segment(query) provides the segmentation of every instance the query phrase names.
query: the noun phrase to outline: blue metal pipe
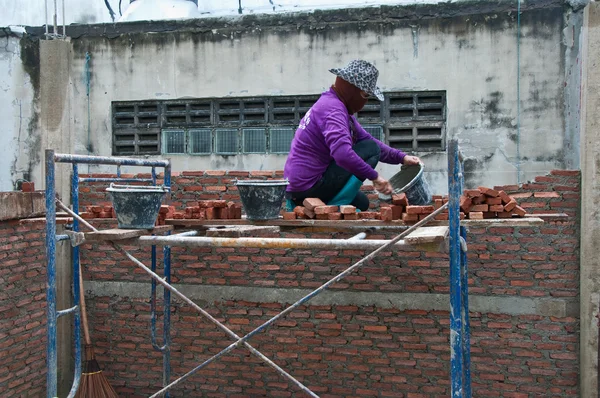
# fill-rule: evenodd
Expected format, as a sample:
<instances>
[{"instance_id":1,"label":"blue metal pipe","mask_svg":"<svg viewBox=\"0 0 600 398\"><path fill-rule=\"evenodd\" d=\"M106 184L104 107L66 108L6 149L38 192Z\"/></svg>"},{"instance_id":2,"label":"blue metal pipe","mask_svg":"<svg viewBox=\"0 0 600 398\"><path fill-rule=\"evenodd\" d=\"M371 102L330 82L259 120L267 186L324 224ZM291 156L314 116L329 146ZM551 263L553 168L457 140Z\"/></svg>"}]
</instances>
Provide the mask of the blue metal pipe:
<instances>
[{"instance_id":1,"label":"blue metal pipe","mask_svg":"<svg viewBox=\"0 0 600 398\"><path fill-rule=\"evenodd\" d=\"M171 293L169 289L164 289L163 323L163 340L164 344L163 357L163 387L169 385L171 372L170 361L170 355L171 335L170 331L171 325ZM163 249L164 273L165 281L169 286L171 283L171 250L170 246L165 246ZM170 161L165 168L164 185L170 193L171 183L171 168ZM156 185L156 174L154 166L152 169L152 177L154 181ZM170 393L167 391L165 395L166 398L170 398Z\"/></svg>"},{"instance_id":2,"label":"blue metal pipe","mask_svg":"<svg viewBox=\"0 0 600 398\"><path fill-rule=\"evenodd\" d=\"M462 250L461 251L461 259L462 309L461 313L463 329L463 353L464 375L464 384L463 389L465 398L471 398L471 392L470 351L470 330L468 284L468 273L467 252ZM460 230L461 237L466 243L467 235L467 228L461 225Z\"/></svg>"},{"instance_id":3,"label":"blue metal pipe","mask_svg":"<svg viewBox=\"0 0 600 398\"><path fill-rule=\"evenodd\" d=\"M46 210L46 247L47 269L47 294L46 294L47 306L47 383L46 394L47 398L52 398L57 397L57 347L56 336L57 326L56 297L56 248L55 244L56 226L55 185L55 173L54 150L45 150L45 180L46 186L45 190Z\"/></svg>"},{"instance_id":4,"label":"blue metal pipe","mask_svg":"<svg viewBox=\"0 0 600 398\"><path fill-rule=\"evenodd\" d=\"M460 254L461 250L460 237L460 196L462 192L460 166L458 152L458 142L455 138L449 142L447 153L448 158L449 224L449 246L450 268L450 334L451 356L451 397L463 397L463 374L464 364L463 355L464 349L462 335L463 328L462 324L461 275L461 266Z\"/></svg>"},{"instance_id":5,"label":"blue metal pipe","mask_svg":"<svg viewBox=\"0 0 600 398\"><path fill-rule=\"evenodd\" d=\"M82 371L81 329L81 310L74 313L74 335L75 359L74 378L68 398L74 397L79 387ZM72 253L73 295L75 306L81 309L80 280L80 246L74 246ZM71 196L73 212L77 215L79 214L79 183L78 166L75 162L73 166L71 186ZM72 228L74 232L79 232L79 220L74 216Z\"/></svg>"},{"instance_id":6,"label":"blue metal pipe","mask_svg":"<svg viewBox=\"0 0 600 398\"><path fill-rule=\"evenodd\" d=\"M151 179L131 178L81 178L80 177L79 182L155 182Z\"/></svg>"},{"instance_id":7,"label":"blue metal pipe","mask_svg":"<svg viewBox=\"0 0 600 398\"><path fill-rule=\"evenodd\" d=\"M153 160L129 158L124 158L97 156L76 155L70 154L54 154L54 161L62 163L71 163L94 164L103 164L120 165L137 166L166 167L169 165L169 161L165 160Z\"/></svg>"},{"instance_id":8,"label":"blue metal pipe","mask_svg":"<svg viewBox=\"0 0 600 398\"><path fill-rule=\"evenodd\" d=\"M154 349L158 351L164 351L164 346L158 345L156 337L156 281L151 278L151 295L150 299L151 309L151 343ZM156 273L156 244L151 247L151 268L152 272Z\"/></svg>"}]
</instances>

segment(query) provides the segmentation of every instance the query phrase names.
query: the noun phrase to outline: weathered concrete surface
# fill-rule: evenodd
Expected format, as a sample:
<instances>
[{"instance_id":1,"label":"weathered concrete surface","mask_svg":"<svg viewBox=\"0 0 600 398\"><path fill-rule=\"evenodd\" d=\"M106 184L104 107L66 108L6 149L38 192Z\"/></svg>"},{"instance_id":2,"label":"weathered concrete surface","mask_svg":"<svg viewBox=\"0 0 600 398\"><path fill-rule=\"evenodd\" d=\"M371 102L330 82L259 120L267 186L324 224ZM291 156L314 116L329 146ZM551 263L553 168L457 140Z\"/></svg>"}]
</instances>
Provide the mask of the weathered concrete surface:
<instances>
[{"instance_id":1,"label":"weathered concrete surface","mask_svg":"<svg viewBox=\"0 0 600 398\"><path fill-rule=\"evenodd\" d=\"M34 170L40 185L45 187L44 153L45 149L54 149L56 153L72 153L71 136L71 92L70 69L71 47L69 41L59 40L41 40L39 44L40 48L40 118L41 142L40 155L41 163L35 166ZM67 164L57 164L55 176L56 191L61 199L66 203L70 203L70 180L71 166ZM86 117L83 113L81 117Z\"/></svg>"},{"instance_id":2,"label":"weathered concrete surface","mask_svg":"<svg viewBox=\"0 0 600 398\"><path fill-rule=\"evenodd\" d=\"M0 110L0 165L0 191L12 191L15 187L17 180L23 180L30 181L34 180L33 171L33 165L39 164L39 153L40 149L39 134L37 127L37 104L35 100L38 86L39 57L36 44L28 40L21 40L11 32L5 31L0 31L0 39L3 44L0 48Z\"/></svg>"},{"instance_id":3,"label":"weathered concrete surface","mask_svg":"<svg viewBox=\"0 0 600 398\"><path fill-rule=\"evenodd\" d=\"M44 215L46 211L45 200L45 192L0 192L0 221L36 217Z\"/></svg>"},{"instance_id":4,"label":"weathered concrete surface","mask_svg":"<svg viewBox=\"0 0 600 398\"><path fill-rule=\"evenodd\" d=\"M387 91L424 90L446 90L448 103L447 135L458 137L465 155L467 186L513 183L530 179L546 171L577 163L576 157L565 153L577 143L566 132L565 101L573 108L579 108L579 96L570 87L577 84L577 76L569 78L569 91L565 89L565 76L577 58L577 43L571 40L568 55L563 44L567 32L578 31L577 21L560 0L538 0L524 3L520 23L519 64L517 60L517 31L516 4L510 1L445 3L434 5L388 6L307 13L111 25L72 26L71 100L72 110L71 126L62 129L71 131L73 152L110 155L112 151L110 101L210 97L317 94L328 88L334 79L327 69L345 64L354 57L372 60L380 70L380 86ZM200 156L171 155L174 171L196 169L260 170L282 168L286 157L281 155ZM419 153L425 161L428 180L436 192L443 193L447 188L445 152ZM398 171L395 166L380 165L378 170L388 177ZM90 70L89 120L86 73L87 66ZM569 131L577 131L576 121L569 120ZM34 36L42 31L28 29ZM517 75L521 89L517 92Z\"/></svg>"},{"instance_id":5,"label":"weathered concrete surface","mask_svg":"<svg viewBox=\"0 0 600 398\"><path fill-rule=\"evenodd\" d=\"M598 397L598 323L600 292L600 257L598 251L600 247L600 3L595 2L586 7L585 22L584 53L582 94L584 107L582 113L581 162L582 166L581 221L581 252L580 256L581 310L580 316L581 328L580 345L581 397Z\"/></svg>"},{"instance_id":6,"label":"weathered concrete surface","mask_svg":"<svg viewBox=\"0 0 600 398\"><path fill-rule=\"evenodd\" d=\"M380 308L435 310L448 311L450 307L448 294L440 294L357 292L327 291L321 293L309 302L314 305L343 305L374 306ZM256 302L275 302L283 304L290 304L298 300L313 290L307 289L290 289L224 286L174 284L177 290L201 305L211 305L214 301L237 300ZM486 296L470 296L470 311L486 313L499 313L513 315L533 314L558 317L577 316L578 312L577 300L538 298ZM136 298L145 298L149 296L148 284L129 282L110 282L88 281L86 285L86 293L96 296L112 296Z\"/></svg>"}]
</instances>

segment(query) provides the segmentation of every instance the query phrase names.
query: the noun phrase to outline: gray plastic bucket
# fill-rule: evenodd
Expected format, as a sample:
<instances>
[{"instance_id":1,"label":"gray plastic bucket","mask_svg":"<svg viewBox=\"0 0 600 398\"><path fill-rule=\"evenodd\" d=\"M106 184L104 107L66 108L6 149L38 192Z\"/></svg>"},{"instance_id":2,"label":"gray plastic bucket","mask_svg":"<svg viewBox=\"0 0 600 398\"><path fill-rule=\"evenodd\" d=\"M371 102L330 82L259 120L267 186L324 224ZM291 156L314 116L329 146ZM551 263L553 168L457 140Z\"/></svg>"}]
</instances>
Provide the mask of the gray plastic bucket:
<instances>
[{"instance_id":1,"label":"gray plastic bucket","mask_svg":"<svg viewBox=\"0 0 600 398\"><path fill-rule=\"evenodd\" d=\"M238 189L244 210L248 219L253 220L266 220L278 218L281 210L286 187L289 183L288 180L237 180L235 183Z\"/></svg>"},{"instance_id":2,"label":"gray plastic bucket","mask_svg":"<svg viewBox=\"0 0 600 398\"><path fill-rule=\"evenodd\" d=\"M118 227L124 229L152 229L155 225L163 198L168 190L166 187L150 186L116 185L111 183L110 187L106 189L110 194L117 218Z\"/></svg>"},{"instance_id":3,"label":"gray plastic bucket","mask_svg":"<svg viewBox=\"0 0 600 398\"><path fill-rule=\"evenodd\" d=\"M408 201L409 205L426 205L432 202L432 196L430 188L424 177L424 167L423 164L402 166L400 171L393 176L389 181L392 186L394 194L405 193ZM380 199L387 200L391 199L390 195L379 194Z\"/></svg>"}]
</instances>

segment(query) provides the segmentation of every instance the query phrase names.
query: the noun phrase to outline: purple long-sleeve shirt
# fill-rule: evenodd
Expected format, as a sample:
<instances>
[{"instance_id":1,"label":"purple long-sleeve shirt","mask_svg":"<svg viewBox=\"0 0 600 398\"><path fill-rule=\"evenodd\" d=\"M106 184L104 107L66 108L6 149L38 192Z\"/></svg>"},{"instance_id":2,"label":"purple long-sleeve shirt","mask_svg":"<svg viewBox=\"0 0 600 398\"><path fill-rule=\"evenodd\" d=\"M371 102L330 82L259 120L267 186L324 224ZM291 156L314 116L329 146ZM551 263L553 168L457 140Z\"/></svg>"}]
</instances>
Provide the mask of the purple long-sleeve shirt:
<instances>
[{"instance_id":1,"label":"purple long-sleeve shirt","mask_svg":"<svg viewBox=\"0 0 600 398\"><path fill-rule=\"evenodd\" d=\"M290 181L286 191L293 192L301 192L309 189L320 179L331 162L335 160L337 164L359 178L373 180L378 177L378 173L352 150L353 143L367 139L375 140L381 150L380 161L389 164L401 164L406 154L403 152L392 148L377 140L362 128L354 116L349 115L348 110L332 88L321 95L319 99L310 109L301 121L293 139L290 152L284 168L284 177Z\"/></svg>"}]
</instances>

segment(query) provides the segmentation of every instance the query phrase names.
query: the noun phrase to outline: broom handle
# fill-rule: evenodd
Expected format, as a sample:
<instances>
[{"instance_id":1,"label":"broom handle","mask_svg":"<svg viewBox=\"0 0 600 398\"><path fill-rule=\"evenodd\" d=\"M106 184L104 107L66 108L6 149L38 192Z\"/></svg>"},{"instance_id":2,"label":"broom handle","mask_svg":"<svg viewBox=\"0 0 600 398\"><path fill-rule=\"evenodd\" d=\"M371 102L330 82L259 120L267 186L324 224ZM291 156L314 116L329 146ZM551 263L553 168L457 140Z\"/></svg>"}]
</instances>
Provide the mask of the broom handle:
<instances>
[{"instance_id":1,"label":"broom handle","mask_svg":"<svg viewBox=\"0 0 600 398\"><path fill-rule=\"evenodd\" d=\"M81 314L83 326L85 341L86 345L91 345L91 341L89 333L87 315L85 301L84 290L81 265L79 265L79 278L80 302Z\"/></svg>"}]
</instances>

